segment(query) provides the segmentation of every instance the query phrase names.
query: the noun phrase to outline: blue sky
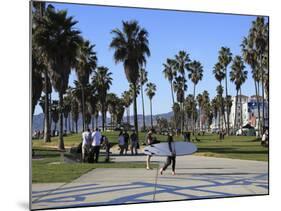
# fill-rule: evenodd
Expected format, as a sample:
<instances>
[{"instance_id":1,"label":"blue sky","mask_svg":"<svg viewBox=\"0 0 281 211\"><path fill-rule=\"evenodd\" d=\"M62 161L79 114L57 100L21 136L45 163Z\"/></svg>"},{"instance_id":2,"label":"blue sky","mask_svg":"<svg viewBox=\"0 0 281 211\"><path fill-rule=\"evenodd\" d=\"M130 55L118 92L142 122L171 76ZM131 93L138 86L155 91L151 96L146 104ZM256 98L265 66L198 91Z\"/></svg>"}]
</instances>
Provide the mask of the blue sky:
<instances>
[{"instance_id":1,"label":"blue sky","mask_svg":"<svg viewBox=\"0 0 281 211\"><path fill-rule=\"evenodd\" d=\"M246 36L253 20L255 20L256 16L249 16L188 12L127 8L85 5L69 4L52 4L57 9L66 9L69 15L74 17L75 20L79 21L76 26L82 33L83 37L89 40L96 45L95 49L98 57L98 65L108 67L113 74L113 83L110 90L120 96L123 91L127 90L129 86L125 76L122 64L115 64L113 57L113 50L109 49L109 45L112 39L111 30L115 28L121 28L122 20L137 20L141 26L145 28L149 33L149 44L151 55L147 60L146 70L148 71L148 79L157 85L157 92L153 100L153 110L154 114L163 113L171 111L171 96L169 83L164 77L162 73L163 65L167 58L173 58L176 53L180 50L184 50L189 53L191 59L201 61L204 71L203 80L198 83L196 90L197 94L205 89L209 92L212 99L216 94L216 87L218 83L213 76L212 71L214 65L218 59L218 51L222 46L226 46L230 48L233 55L241 55L241 49L240 45L243 37ZM251 71L247 65L248 75L248 79L242 87L242 93L246 95L254 95L254 84L252 80ZM228 91L231 95L235 95L235 89L234 84L229 81ZM145 98L145 106L146 114L149 114L149 103L148 98ZM193 84L188 80L188 93L193 93ZM74 71L70 77L69 83L71 86L76 78ZM141 113L141 99L139 96L138 101L138 113ZM41 109L37 106L34 114L42 113ZM57 94L53 93L53 98L57 98Z\"/></svg>"}]
</instances>

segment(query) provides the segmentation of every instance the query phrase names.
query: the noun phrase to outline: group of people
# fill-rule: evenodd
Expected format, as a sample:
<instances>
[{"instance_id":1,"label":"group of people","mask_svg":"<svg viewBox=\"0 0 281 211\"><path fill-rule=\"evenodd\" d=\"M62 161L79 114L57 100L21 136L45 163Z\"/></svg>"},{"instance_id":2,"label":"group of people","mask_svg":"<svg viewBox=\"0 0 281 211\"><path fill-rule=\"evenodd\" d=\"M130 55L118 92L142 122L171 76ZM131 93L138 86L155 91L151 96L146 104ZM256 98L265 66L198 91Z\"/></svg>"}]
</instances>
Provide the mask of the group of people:
<instances>
[{"instance_id":1,"label":"group of people","mask_svg":"<svg viewBox=\"0 0 281 211\"><path fill-rule=\"evenodd\" d=\"M105 146L106 156L105 161L108 162L109 160L110 147L110 143L107 137L101 134L100 130L97 127L96 129L92 131L89 129L88 129L82 133L82 161L85 162L86 160L86 155L92 154L93 160L93 162L98 162L100 150L101 146Z\"/></svg>"},{"instance_id":2,"label":"group of people","mask_svg":"<svg viewBox=\"0 0 281 211\"><path fill-rule=\"evenodd\" d=\"M130 145L131 154L134 155L134 154L137 155L138 153L139 144L137 135L135 131L133 130L130 136L126 130L123 132L124 131L120 131L118 138L118 142L120 151L119 155L127 154Z\"/></svg>"},{"instance_id":3,"label":"group of people","mask_svg":"<svg viewBox=\"0 0 281 211\"><path fill-rule=\"evenodd\" d=\"M101 134L100 130L97 128L93 130L88 129L82 133L82 161L85 162L87 155L91 154L93 158L93 162L98 162L100 150L101 146L105 146L106 156L106 161L109 161L110 147L110 143L107 137ZM120 131L118 139L118 142L120 150L119 155L127 154L130 145L131 155L138 155L139 144L138 137L134 129L130 135L129 135L127 131ZM172 174L175 175L176 156L175 149L175 145L172 132L170 132L167 139L169 148L171 154L168 156L164 165L160 170L160 175L166 170L168 166L172 164ZM151 129L146 136L146 144L151 145L157 143L159 143L153 135L153 131ZM152 169L150 164L152 155L147 155L146 164L146 169L148 170Z\"/></svg>"}]
</instances>

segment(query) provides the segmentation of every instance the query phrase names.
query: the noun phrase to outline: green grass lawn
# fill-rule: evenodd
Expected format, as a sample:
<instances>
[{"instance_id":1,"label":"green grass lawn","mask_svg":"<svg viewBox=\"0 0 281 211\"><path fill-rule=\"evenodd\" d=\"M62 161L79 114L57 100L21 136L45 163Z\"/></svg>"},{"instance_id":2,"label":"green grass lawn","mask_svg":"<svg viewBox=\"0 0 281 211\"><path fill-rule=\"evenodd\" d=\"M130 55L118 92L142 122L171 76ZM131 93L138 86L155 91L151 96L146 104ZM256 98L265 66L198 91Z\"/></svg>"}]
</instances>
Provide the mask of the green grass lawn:
<instances>
[{"instance_id":1,"label":"green grass lawn","mask_svg":"<svg viewBox=\"0 0 281 211\"><path fill-rule=\"evenodd\" d=\"M70 182L91 170L98 168L145 168L145 162L118 162L120 163L110 161L108 164L104 162L105 157L101 156L98 163L62 163L59 152L51 149L45 150L40 149L40 150L36 149L35 154L37 159L32 159L32 183L65 183ZM151 164L152 168L157 168L159 164ZM67 152L65 156L71 156Z\"/></svg>"},{"instance_id":2,"label":"green grass lawn","mask_svg":"<svg viewBox=\"0 0 281 211\"><path fill-rule=\"evenodd\" d=\"M198 146L198 152L195 154L205 156L220 157L238 159L266 161L268 160L268 148L260 146L260 142L255 140L257 138L250 136L225 136L225 139L223 141L219 141L217 135L209 135L202 136L196 136L202 141L194 143ZM58 137L52 138L52 143L45 143L41 140L33 140L33 148L37 149L56 148L58 141ZM66 148L77 146L81 141L81 134L75 134L73 135L69 135L64 138ZM112 143L117 143L118 132L103 132L103 134L107 136ZM157 139L161 141L166 141L166 136L160 135L156 135ZM140 143L145 142L145 133L140 133ZM175 140L182 140L181 136L175 136ZM192 139L195 137L191 137Z\"/></svg>"}]
</instances>

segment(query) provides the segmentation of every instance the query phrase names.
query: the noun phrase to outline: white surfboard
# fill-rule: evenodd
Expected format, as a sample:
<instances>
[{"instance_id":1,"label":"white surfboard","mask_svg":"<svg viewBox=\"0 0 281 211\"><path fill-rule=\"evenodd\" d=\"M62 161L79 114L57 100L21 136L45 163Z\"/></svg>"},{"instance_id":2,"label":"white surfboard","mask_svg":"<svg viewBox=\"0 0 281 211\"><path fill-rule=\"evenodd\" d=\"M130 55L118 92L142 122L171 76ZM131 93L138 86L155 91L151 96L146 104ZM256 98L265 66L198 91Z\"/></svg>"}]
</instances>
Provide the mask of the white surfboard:
<instances>
[{"instance_id":1,"label":"white surfboard","mask_svg":"<svg viewBox=\"0 0 281 211\"><path fill-rule=\"evenodd\" d=\"M170 156L171 154L169 147L167 142L163 143L154 144L150 145L144 148L144 154L148 155L157 156ZM173 142L172 144L172 148L174 149L176 156L180 156L192 154L197 151L197 146L189 142Z\"/></svg>"}]
</instances>

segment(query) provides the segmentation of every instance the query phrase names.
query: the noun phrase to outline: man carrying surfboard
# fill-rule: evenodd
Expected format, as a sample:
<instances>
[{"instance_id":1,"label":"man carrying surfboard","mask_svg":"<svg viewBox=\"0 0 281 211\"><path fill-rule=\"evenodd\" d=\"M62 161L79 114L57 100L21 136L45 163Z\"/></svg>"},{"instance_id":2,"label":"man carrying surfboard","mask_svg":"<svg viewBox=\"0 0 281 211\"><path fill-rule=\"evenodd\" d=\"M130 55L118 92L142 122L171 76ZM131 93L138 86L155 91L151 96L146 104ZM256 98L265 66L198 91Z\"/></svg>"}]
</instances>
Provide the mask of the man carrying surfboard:
<instances>
[{"instance_id":1,"label":"man carrying surfboard","mask_svg":"<svg viewBox=\"0 0 281 211\"><path fill-rule=\"evenodd\" d=\"M174 144L172 133L169 133L168 138L168 144L171 155L168 156L166 161L164 165L160 170L160 173L162 176L163 172L163 170L164 172L171 163L172 163L172 175L175 175L176 156L175 146L175 142Z\"/></svg>"}]
</instances>

